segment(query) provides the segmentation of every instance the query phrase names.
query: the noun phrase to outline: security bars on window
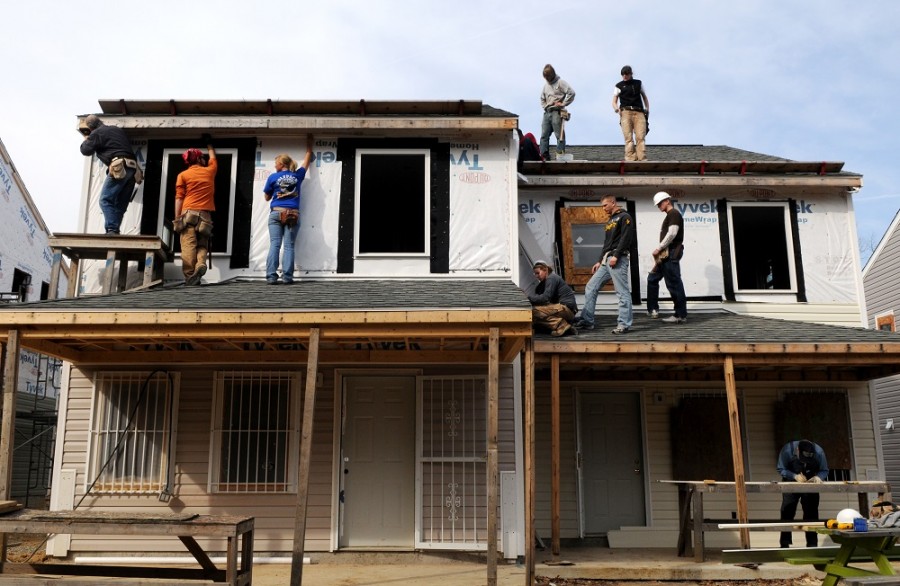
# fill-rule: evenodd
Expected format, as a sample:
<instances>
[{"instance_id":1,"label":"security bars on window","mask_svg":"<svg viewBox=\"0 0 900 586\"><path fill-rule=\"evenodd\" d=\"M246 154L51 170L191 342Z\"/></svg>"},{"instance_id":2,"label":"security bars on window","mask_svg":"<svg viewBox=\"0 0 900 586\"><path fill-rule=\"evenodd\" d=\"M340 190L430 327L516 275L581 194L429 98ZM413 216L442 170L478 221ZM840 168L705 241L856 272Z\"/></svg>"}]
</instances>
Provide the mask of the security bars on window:
<instances>
[{"instance_id":1,"label":"security bars on window","mask_svg":"<svg viewBox=\"0 0 900 586\"><path fill-rule=\"evenodd\" d=\"M299 402L300 392L299 375L293 373L232 371L216 373L215 399L211 429L210 492L249 493L296 492L296 468L300 409Z\"/></svg>"},{"instance_id":2,"label":"security bars on window","mask_svg":"<svg viewBox=\"0 0 900 586\"><path fill-rule=\"evenodd\" d=\"M103 494L149 494L161 492L168 483L171 431L172 413L175 400L175 389L169 388L170 377L165 373L133 372L103 372L96 375L91 434L90 480L96 479L91 492Z\"/></svg>"}]
</instances>

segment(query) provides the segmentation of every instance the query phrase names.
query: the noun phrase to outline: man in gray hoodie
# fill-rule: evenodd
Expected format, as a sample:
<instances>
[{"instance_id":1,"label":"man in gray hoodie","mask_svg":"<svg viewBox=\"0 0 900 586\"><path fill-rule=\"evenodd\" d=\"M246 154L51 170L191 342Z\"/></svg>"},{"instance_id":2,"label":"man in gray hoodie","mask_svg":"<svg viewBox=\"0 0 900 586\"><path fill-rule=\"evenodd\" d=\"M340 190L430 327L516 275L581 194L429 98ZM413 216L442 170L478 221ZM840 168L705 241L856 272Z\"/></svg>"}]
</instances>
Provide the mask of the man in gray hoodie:
<instances>
[{"instance_id":1,"label":"man in gray hoodie","mask_svg":"<svg viewBox=\"0 0 900 586\"><path fill-rule=\"evenodd\" d=\"M559 275L555 274L547 262L539 259L533 266L534 275L539 281L534 293L528 296L533 306L533 323L536 328L550 331L551 335L556 337L560 336L577 334L577 330L571 323L577 310L577 306L573 290Z\"/></svg>"},{"instance_id":2,"label":"man in gray hoodie","mask_svg":"<svg viewBox=\"0 0 900 586\"><path fill-rule=\"evenodd\" d=\"M541 94L540 101L543 112L540 146L541 155L545 160L549 160L549 140L551 131L555 134L557 141L557 153L562 155L565 151L565 139L563 131L563 123L560 111L572 103L575 97L575 92L572 87L557 75L552 65L546 64L543 70L543 77L545 81Z\"/></svg>"}]
</instances>

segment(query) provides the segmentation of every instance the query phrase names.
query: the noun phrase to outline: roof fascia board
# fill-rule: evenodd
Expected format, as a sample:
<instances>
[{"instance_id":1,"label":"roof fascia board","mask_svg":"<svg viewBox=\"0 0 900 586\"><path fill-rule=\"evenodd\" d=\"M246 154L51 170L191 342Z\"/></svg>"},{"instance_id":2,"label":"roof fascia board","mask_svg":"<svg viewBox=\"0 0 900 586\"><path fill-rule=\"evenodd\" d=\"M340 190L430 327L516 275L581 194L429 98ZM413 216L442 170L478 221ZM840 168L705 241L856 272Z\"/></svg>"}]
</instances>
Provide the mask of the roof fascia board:
<instances>
[{"instance_id":1,"label":"roof fascia board","mask_svg":"<svg viewBox=\"0 0 900 586\"><path fill-rule=\"evenodd\" d=\"M644 175L604 175L546 176L526 176L527 182L520 182L520 188L572 187L602 186L611 187L650 187L661 189L668 186L723 186L746 187L791 187L858 188L862 186L862 176L786 176L782 175L738 176L716 175L712 176Z\"/></svg>"}]
</instances>

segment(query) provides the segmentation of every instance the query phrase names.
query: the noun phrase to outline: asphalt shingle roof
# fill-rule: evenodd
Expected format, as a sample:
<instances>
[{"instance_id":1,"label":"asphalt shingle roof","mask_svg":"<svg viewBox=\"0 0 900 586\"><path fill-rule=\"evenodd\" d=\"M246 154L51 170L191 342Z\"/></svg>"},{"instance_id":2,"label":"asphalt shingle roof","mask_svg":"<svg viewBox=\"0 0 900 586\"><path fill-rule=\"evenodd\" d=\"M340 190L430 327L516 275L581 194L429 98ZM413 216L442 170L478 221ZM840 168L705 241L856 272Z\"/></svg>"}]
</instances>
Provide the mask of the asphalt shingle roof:
<instances>
[{"instance_id":1,"label":"asphalt shingle roof","mask_svg":"<svg viewBox=\"0 0 900 586\"><path fill-rule=\"evenodd\" d=\"M646 148L648 161L700 161L739 162L744 161L789 162L789 159L753 152L723 145L655 145L649 144ZM613 162L623 160L623 145L566 145L566 153L573 155L574 160L599 161Z\"/></svg>"},{"instance_id":2,"label":"asphalt shingle roof","mask_svg":"<svg viewBox=\"0 0 900 586\"><path fill-rule=\"evenodd\" d=\"M548 339L583 342L588 341L624 343L662 343L666 342L689 343L746 343L750 344L831 343L899 343L900 338L894 333L868 329L740 315L725 311L698 312L690 314L685 324L667 324L658 319L650 319L642 311L636 310L632 329L622 336L610 333L616 326L616 317L612 314L597 315L594 330L581 330L578 335L561 338L553 338L547 334L536 334L535 339L544 340Z\"/></svg>"},{"instance_id":3,"label":"asphalt shingle roof","mask_svg":"<svg viewBox=\"0 0 900 586\"><path fill-rule=\"evenodd\" d=\"M289 285L272 286L259 279L236 279L192 288L178 285L99 296L88 296L11 305L0 309L39 311L129 311L152 310L223 311L284 310L302 311L425 310L432 309L499 308L528 309L530 305L524 293L510 281L492 280L383 280L361 279L306 280Z\"/></svg>"}]
</instances>

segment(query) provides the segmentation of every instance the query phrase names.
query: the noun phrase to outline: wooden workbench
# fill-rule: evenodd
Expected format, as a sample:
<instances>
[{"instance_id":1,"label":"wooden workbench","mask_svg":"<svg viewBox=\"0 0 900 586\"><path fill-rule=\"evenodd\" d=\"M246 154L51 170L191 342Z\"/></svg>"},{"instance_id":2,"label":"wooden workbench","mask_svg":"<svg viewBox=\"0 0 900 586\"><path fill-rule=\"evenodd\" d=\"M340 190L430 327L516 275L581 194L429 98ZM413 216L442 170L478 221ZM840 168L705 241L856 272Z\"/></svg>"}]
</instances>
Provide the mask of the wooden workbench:
<instances>
[{"instance_id":1,"label":"wooden workbench","mask_svg":"<svg viewBox=\"0 0 900 586\"><path fill-rule=\"evenodd\" d=\"M658 482L677 485L679 493L679 523L678 556L685 556L691 532L693 532L693 549L695 561L705 560L704 551L705 544L704 531L718 530L719 521L705 522L703 510L703 496L709 493L735 493L735 482L666 480ZM746 493L770 493L774 494L795 493L858 493L859 511L869 511L868 493L887 493L890 489L888 483L881 481L850 481L846 482L803 483L791 482L745 482Z\"/></svg>"},{"instance_id":2,"label":"wooden workbench","mask_svg":"<svg viewBox=\"0 0 900 586\"><path fill-rule=\"evenodd\" d=\"M0 557L0 568L3 574L67 574L93 576L148 577L175 579L201 579L238 586L251 584L252 570L254 517L192 515L188 514L122 513L87 511L49 511L24 509L19 511L0 516L0 533L36 533L63 534L173 536L178 537L202 568L178 568L134 566L113 566L62 564L3 563L4 556ZM215 537L227 539L226 570L218 569L194 537Z\"/></svg>"}]
</instances>

